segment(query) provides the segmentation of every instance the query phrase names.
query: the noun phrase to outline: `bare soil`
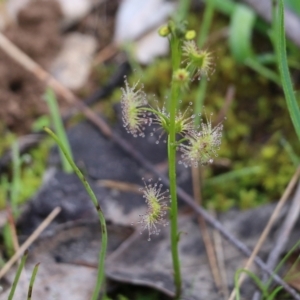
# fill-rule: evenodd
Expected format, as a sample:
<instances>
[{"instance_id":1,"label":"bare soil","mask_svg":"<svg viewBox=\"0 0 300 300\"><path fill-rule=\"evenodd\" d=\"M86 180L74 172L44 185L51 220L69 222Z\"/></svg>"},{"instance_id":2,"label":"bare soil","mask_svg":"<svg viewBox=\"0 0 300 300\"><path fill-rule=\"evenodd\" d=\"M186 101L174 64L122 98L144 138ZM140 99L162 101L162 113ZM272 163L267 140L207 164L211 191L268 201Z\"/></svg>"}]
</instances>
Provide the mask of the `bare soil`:
<instances>
[{"instance_id":1,"label":"bare soil","mask_svg":"<svg viewBox=\"0 0 300 300\"><path fill-rule=\"evenodd\" d=\"M17 24L11 24L4 33L7 38L40 65L47 70L61 48L65 32L78 31L87 34L91 34L97 38L99 50L108 45L112 39L115 19L115 15L119 1L113 0L94 8L91 13L68 29L62 28L62 14L59 5L56 1L33 1L28 5L19 13ZM5 128L20 135L30 132L33 121L38 117L47 113L47 108L46 103L42 100L42 96L45 90L45 85L11 59L0 49L0 128ZM99 85L99 80L93 73L85 88L84 93L86 95L93 92ZM63 110L68 107L63 101L60 101L60 106ZM79 95L83 94L78 91Z\"/></svg>"},{"instance_id":2,"label":"bare soil","mask_svg":"<svg viewBox=\"0 0 300 300\"><path fill-rule=\"evenodd\" d=\"M34 76L25 70L0 50L0 118L9 130L21 134L29 131L33 120L42 114L46 113L46 105L41 97L44 91L43 84L38 81ZM59 27L61 16L60 8L55 1L34 1L21 11L18 17L18 24L13 24L4 32L5 36L34 60L46 69L55 55L59 51L62 41Z\"/></svg>"}]
</instances>

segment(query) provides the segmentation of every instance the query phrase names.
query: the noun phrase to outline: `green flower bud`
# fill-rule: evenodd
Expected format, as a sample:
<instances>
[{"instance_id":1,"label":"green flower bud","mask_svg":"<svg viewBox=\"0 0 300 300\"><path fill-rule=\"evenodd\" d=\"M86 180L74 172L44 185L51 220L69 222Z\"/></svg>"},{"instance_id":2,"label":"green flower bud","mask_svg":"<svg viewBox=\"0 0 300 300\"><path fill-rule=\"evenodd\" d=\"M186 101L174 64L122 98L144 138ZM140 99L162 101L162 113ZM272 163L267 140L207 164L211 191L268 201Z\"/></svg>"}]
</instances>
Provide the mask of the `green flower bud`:
<instances>
[{"instance_id":1,"label":"green flower bud","mask_svg":"<svg viewBox=\"0 0 300 300\"><path fill-rule=\"evenodd\" d=\"M159 30L158 32L160 36L165 37L169 35L170 34L170 30L168 26L166 25L164 26L162 26Z\"/></svg>"},{"instance_id":2,"label":"green flower bud","mask_svg":"<svg viewBox=\"0 0 300 300\"><path fill-rule=\"evenodd\" d=\"M185 37L186 40L192 40L196 37L196 33L195 30L190 30L186 32Z\"/></svg>"}]
</instances>

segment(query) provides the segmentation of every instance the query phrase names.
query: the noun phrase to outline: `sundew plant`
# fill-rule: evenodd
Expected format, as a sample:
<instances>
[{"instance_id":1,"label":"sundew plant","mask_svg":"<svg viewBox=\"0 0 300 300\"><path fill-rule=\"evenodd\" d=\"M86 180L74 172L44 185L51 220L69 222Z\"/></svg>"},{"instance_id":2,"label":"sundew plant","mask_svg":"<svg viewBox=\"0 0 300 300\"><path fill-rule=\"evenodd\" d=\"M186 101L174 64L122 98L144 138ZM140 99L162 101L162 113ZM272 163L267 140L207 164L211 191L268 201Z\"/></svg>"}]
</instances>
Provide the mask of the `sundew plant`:
<instances>
[{"instance_id":1,"label":"sundew plant","mask_svg":"<svg viewBox=\"0 0 300 300\"><path fill-rule=\"evenodd\" d=\"M181 99L187 91L192 80L201 80L202 76L207 76L213 68L212 56L209 51L198 49L194 40L196 33L192 30L186 30L186 24L170 21L168 25L161 28L158 33L162 36L169 39L171 51L172 71L171 89L169 99L163 108L150 106L142 85L139 89L139 81L131 87L125 79L125 86L122 90L122 97L121 101L123 122L127 132L136 137L145 137L144 129L153 124L159 125L167 136L167 141L169 172L170 190L162 192L162 185L158 183L145 183L144 196L148 209L145 215L140 216L140 222L143 230L148 229L150 238L154 234L159 234L161 226L165 226L169 223L164 219L169 210L171 246L175 289L176 287L175 299L180 299L182 284L178 246L180 235L178 231L177 219L178 213L176 182L176 154L179 150L181 157L179 162L188 167L196 167L203 165L211 164L216 156L220 146L223 127L221 123L214 127L210 117L200 121L200 126L195 126L195 119L200 115L190 114L190 107L182 112L180 108Z\"/></svg>"}]
</instances>

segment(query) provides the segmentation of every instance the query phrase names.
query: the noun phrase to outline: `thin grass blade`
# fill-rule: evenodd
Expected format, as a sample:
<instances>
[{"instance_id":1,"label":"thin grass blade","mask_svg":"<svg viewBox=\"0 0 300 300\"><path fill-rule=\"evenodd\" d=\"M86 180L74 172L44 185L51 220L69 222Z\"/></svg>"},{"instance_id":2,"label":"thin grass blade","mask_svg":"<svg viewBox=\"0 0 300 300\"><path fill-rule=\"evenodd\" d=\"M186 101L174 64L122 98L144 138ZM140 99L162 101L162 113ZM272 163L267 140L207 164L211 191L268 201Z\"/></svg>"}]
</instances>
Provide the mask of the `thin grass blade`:
<instances>
[{"instance_id":1,"label":"thin grass blade","mask_svg":"<svg viewBox=\"0 0 300 300\"><path fill-rule=\"evenodd\" d=\"M37 264L36 264L33 270L28 290L27 300L31 300L32 298L32 293L35 280L38 270L40 263L39 263Z\"/></svg>"},{"instance_id":2,"label":"thin grass blade","mask_svg":"<svg viewBox=\"0 0 300 300\"><path fill-rule=\"evenodd\" d=\"M8 300L12 300L14 296L15 291L20 277L21 273L23 269L28 255L28 251L25 251L25 252L21 260L21 262L17 270L16 275L14 279L10 293L9 292Z\"/></svg>"},{"instance_id":3,"label":"thin grass blade","mask_svg":"<svg viewBox=\"0 0 300 300\"><path fill-rule=\"evenodd\" d=\"M283 1L279 0L278 11L277 11L275 31L277 59L277 61L280 73L281 81L290 116L295 129L297 135L300 141L300 112L296 97L295 96L291 79L289 71L287 58L286 47L285 29L284 22L284 8Z\"/></svg>"}]
</instances>

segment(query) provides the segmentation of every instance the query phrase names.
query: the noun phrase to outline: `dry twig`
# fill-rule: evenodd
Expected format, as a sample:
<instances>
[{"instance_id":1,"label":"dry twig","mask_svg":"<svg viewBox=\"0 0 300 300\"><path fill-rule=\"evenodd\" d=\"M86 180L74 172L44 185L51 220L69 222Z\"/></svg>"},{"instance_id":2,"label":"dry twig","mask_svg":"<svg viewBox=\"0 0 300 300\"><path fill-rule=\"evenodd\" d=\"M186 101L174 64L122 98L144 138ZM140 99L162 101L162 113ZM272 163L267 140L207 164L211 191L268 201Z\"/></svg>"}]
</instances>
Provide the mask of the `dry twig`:
<instances>
[{"instance_id":1,"label":"dry twig","mask_svg":"<svg viewBox=\"0 0 300 300\"><path fill-rule=\"evenodd\" d=\"M222 287L222 283L219 270L214 247L210 236L208 230L205 220L199 214L198 219L198 221L199 225L206 251L210 267L214 280L216 286L219 291L220 291ZM193 167L191 168L192 172L193 188L193 192L194 198L197 204L200 206L202 205L201 188L201 180L200 176L201 168L200 169Z\"/></svg>"},{"instance_id":2,"label":"dry twig","mask_svg":"<svg viewBox=\"0 0 300 300\"><path fill-rule=\"evenodd\" d=\"M49 225L53 220L59 213L62 209L60 207L56 207L48 216L38 227L29 237L19 249L4 266L0 271L0 278L2 278L16 261L20 258L24 252L39 236Z\"/></svg>"}]
</instances>

